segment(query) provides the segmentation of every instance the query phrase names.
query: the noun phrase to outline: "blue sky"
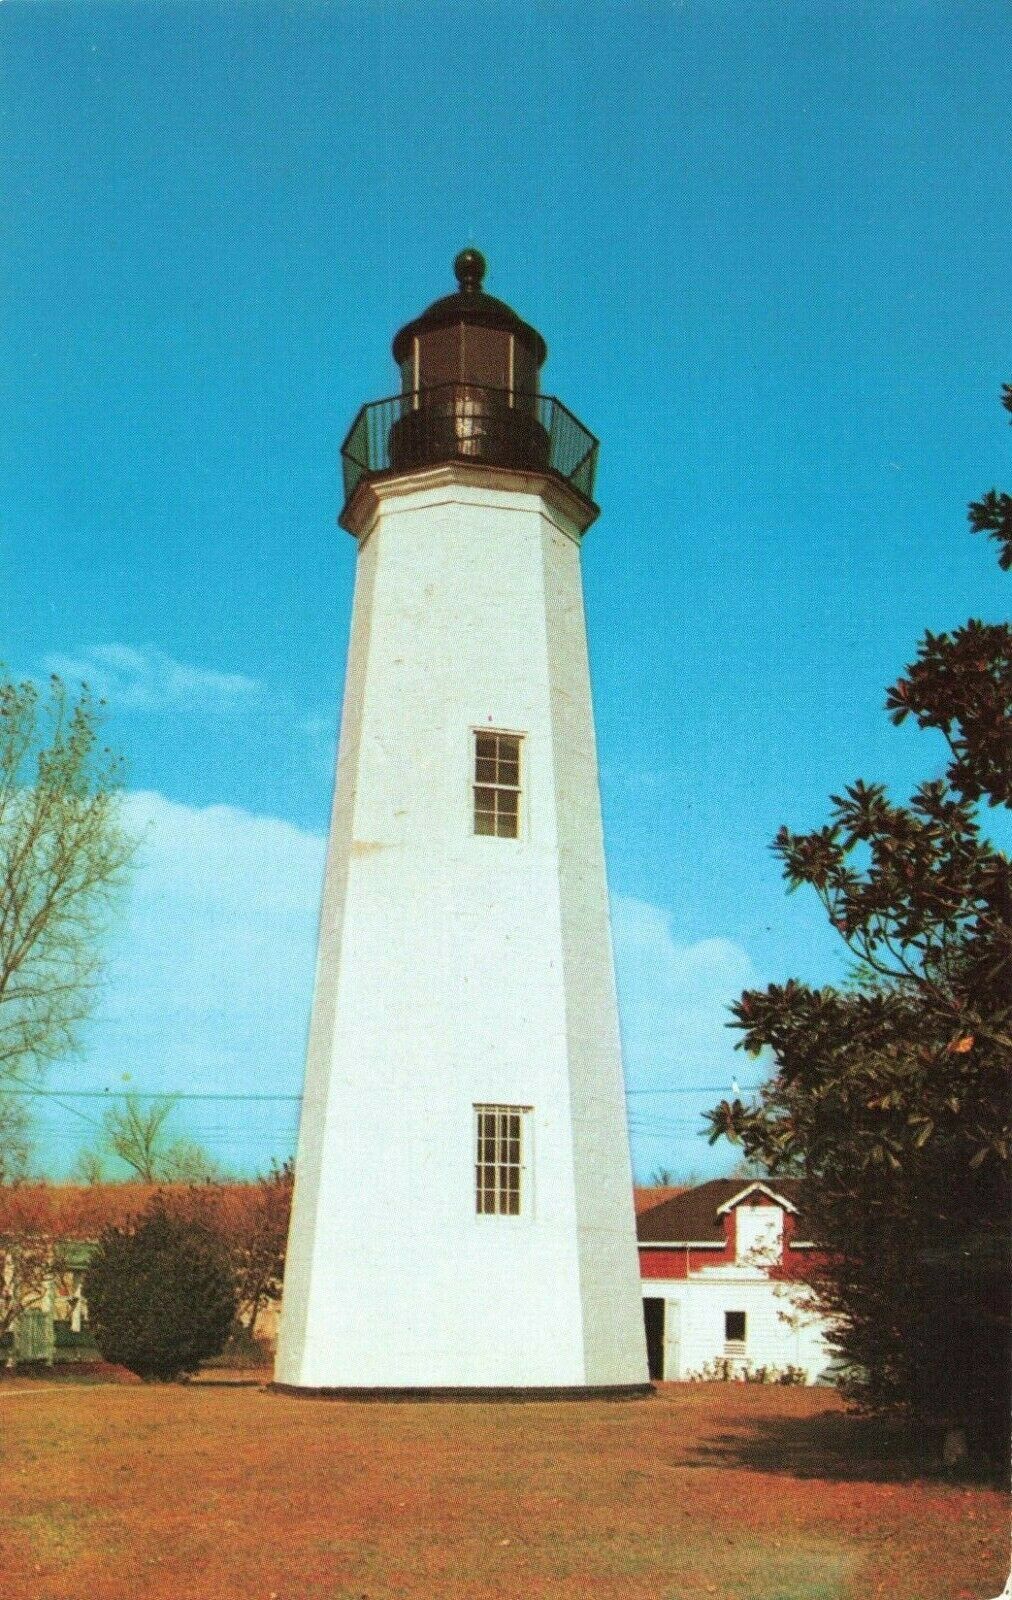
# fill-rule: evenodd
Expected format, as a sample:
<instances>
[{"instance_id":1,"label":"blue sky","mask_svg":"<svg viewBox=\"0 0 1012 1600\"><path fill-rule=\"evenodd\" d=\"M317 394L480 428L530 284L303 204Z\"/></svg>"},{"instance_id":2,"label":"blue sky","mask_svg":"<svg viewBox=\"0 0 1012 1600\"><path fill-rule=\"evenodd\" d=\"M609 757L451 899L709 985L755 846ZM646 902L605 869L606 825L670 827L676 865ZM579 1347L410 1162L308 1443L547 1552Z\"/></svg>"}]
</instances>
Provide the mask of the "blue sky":
<instances>
[{"instance_id":1,"label":"blue sky","mask_svg":"<svg viewBox=\"0 0 1012 1600\"><path fill-rule=\"evenodd\" d=\"M144 851L85 1058L53 1067L49 1087L298 1094L355 547L338 528L338 446L358 406L397 387L388 341L398 326L451 286L451 257L470 241L489 257L488 286L544 332L550 351L543 379L601 438L600 519L585 545L585 579L627 1070L631 1099L636 1169L722 1170L735 1155L708 1151L695 1131L712 1085L757 1081L758 1067L732 1052L723 1009L744 983L841 977L842 959L814 901L785 896L767 845L778 826L822 823L829 794L857 774L907 788L944 759L929 736L890 728L881 699L923 631L1008 608L992 552L965 532L966 500L1012 474L999 388L1009 373L1009 135L997 76L1012 47L1009 10L978 3L717 3L447 7L381 4L6 4L0 10L8 116L0 123L2 460L0 654L16 673L85 675L109 696L111 738L127 754L131 815L146 826ZM205 1102L180 1107L178 1121L237 1169L290 1153L295 1102ZM51 1104L41 1120L40 1147L53 1170L70 1162L87 1123Z\"/></svg>"}]
</instances>

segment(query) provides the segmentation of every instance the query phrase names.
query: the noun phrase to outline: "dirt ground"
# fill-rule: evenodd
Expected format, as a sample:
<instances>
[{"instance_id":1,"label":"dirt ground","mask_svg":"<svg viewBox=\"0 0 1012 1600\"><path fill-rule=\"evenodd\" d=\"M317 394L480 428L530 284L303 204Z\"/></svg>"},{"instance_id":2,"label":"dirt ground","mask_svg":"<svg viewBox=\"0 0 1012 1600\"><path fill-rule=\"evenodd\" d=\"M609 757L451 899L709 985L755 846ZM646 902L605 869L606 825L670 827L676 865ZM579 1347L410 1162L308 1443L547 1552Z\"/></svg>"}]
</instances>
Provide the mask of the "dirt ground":
<instances>
[{"instance_id":1,"label":"dirt ground","mask_svg":"<svg viewBox=\"0 0 1012 1600\"><path fill-rule=\"evenodd\" d=\"M832 1392L740 1386L665 1386L649 1401L541 1404L357 1404L276 1395L256 1387L124 1385L43 1379L0 1384L0 1573L5 1600L398 1600L576 1600L983 1600L1000 1592L1009 1565L1006 1497L993 1489L920 1477L875 1426L849 1414Z\"/></svg>"}]
</instances>

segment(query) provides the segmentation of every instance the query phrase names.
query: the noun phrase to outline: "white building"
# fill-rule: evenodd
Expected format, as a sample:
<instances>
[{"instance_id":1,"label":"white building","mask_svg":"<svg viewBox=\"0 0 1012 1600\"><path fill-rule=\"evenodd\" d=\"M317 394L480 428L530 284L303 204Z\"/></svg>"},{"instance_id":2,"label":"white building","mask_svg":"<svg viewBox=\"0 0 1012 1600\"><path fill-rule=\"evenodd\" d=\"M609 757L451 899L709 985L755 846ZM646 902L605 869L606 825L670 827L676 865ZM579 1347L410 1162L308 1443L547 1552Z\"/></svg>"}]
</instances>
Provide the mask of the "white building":
<instances>
[{"instance_id":1,"label":"white building","mask_svg":"<svg viewBox=\"0 0 1012 1600\"><path fill-rule=\"evenodd\" d=\"M715 1375L719 1369L741 1378L765 1370L771 1376L791 1369L807 1383L815 1382L833 1358L830 1322L811 1311L804 1281L815 1246L806 1238L801 1210L803 1190L798 1180L748 1181L720 1178L648 1204L641 1200L637 1225L650 1370L652 1378L670 1380Z\"/></svg>"},{"instance_id":2,"label":"white building","mask_svg":"<svg viewBox=\"0 0 1012 1600\"><path fill-rule=\"evenodd\" d=\"M483 258L467 250L455 262L460 287L396 335L402 394L363 408L343 448L347 497L341 521L357 540L356 584L276 1371L279 1386L336 1391L640 1391L647 1383L580 569L581 539L598 512L591 498L597 441L557 402L536 392L546 347L537 332L482 289Z\"/></svg>"}]
</instances>

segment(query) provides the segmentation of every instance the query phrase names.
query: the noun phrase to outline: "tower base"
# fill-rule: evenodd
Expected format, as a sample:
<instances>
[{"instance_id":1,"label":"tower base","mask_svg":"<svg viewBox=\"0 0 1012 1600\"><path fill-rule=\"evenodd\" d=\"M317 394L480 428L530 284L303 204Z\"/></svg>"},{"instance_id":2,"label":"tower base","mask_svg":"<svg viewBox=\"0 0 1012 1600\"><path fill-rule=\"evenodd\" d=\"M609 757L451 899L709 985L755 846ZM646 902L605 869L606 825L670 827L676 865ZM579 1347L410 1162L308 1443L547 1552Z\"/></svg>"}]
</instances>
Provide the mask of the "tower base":
<instances>
[{"instance_id":1,"label":"tower base","mask_svg":"<svg viewBox=\"0 0 1012 1600\"><path fill-rule=\"evenodd\" d=\"M601 1400L614 1401L642 1399L654 1396L655 1387L652 1383L639 1384L563 1387L518 1387L514 1388L448 1387L310 1387L274 1382L266 1386L270 1392L307 1398L357 1402L418 1403L446 1402L475 1403L511 1403Z\"/></svg>"}]
</instances>

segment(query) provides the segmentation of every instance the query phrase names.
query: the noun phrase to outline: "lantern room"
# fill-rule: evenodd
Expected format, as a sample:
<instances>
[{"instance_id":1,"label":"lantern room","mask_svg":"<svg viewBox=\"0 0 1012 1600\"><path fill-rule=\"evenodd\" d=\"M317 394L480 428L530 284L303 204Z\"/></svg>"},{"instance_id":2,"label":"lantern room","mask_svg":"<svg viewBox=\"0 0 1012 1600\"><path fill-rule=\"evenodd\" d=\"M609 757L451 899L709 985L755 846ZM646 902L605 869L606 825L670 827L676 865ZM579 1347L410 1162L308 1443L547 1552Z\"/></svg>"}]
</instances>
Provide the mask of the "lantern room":
<instances>
[{"instance_id":1,"label":"lantern room","mask_svg":"<svg viewBox=\"0 0 1012 1600\"><path fill-rule=\"evenodd\" d=\"M562 478L596 512L592 497L598 442L559 400L540 393L539 374L548 350L540 334L503 302L484 292L485 259L476 248L460 251L454 262L458 291L438 300L396 334L391 347L400 372L401 394L363 406L343 446L346 506L364 479L455 462L487 467L549 474Z\"/></svg>"},{"instance_id":2,"label":"lantern room","mask_svg":"<svg viewBox=\"0 0 1012 1600\"><path fill-rule=\"evenodd\" d=\"M503 302L485 293L482 286L487 264L478 250L462 250L453 263L459 291L436 301L422 315L401 329L393 341L393 356L400 369L402 393L415 394L445 385L472 385L499 392L510 399L535 396L539 385L539 372L548 351L542 337Z\"/></svg>"}]
</instances>

